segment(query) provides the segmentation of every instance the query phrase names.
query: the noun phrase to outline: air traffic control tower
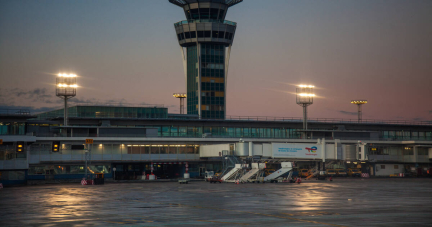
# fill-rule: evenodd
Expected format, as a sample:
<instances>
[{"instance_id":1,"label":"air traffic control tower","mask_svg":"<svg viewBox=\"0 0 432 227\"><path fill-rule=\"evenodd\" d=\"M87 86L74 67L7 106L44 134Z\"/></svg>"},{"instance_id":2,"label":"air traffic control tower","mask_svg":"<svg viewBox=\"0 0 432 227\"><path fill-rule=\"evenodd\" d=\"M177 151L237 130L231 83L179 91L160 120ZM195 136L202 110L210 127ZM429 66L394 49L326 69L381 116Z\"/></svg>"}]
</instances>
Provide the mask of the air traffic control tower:
<instances>
[{"instance_id":1,"label":"air traffic control tower","mask_svg":"<svg viewBox=\"0 0 432 227\"><path fill-rule=\"evenodd\" d=\"M177 36L181 49L186 80L187 94L187 114L194 114L199 116L204 119L224 119L226 115L226 97L228 70L230 56L231 46L233 42L237 23L225 20L228 8L241 2L244 0L168 0L173 4L182 7L187 19L174 24Z\"/></svg>"}]
</instances>

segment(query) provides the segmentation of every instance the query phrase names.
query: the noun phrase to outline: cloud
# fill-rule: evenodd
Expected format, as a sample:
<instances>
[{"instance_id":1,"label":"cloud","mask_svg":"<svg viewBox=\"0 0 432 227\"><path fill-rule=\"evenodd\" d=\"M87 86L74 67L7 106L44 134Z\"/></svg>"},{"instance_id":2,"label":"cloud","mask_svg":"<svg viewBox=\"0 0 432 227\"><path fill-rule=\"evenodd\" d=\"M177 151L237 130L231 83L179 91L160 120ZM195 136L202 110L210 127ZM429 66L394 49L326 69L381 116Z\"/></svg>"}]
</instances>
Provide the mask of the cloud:
<instances>
[{"instance_id":1,"label":"cloud","mask_svg":"<svg viewBox=\"0 0 432 227\"><path fill-rule=\"evenodd\" d=\"M46 88L38 88L31 90L26 91L19 88L11 88L9 89L0 89L0 103L1 105L12 106L22 106L22 103L28 102L35 103L59 103L58 100L54 100L55 96L49 92ZM18 105L16 104L19 103Z\"/></svg>"},{"instance_id":2,"label":"cloud","mask_svg":"<svg viewBox=\"0 0 432 227\"><path fill-rule=\"evenodd\" d=\"M340 111L337 112L347 115L358 115L358 112L353 112L340 110Z\"/></svg>"},{"instance_id":3,"label":"cloud","mask_svg":"<svg viewBox=\"0 0 432 227\"><path fill-rule=\"evenodd\" d=\"M53 110L60 109L57 107L40 107L40 108L28 106L18 106L10 105L12 106L4 105L0 105L0 112L4 112L6 111L14 113L14 112L23 111L28 111L32 114L34 114L51 111Z\"/></svg>"},{"instance_id":4,"label":"cloud","mask_svg":"<svg viewBox=\"0 0 432 227\"><path fill-rule=\"evenodd\" d=\"M32 98L36 98L38 101L39 99L52 98L53 96L53 95L47 93L47 89L45 88L39 89L41 88L36 88L36 89L28 91L23 91L19 89L13 89L15 90L11 93L14 95L18 97L22 97L31 99Z\"/></svg>"}]
</instances>

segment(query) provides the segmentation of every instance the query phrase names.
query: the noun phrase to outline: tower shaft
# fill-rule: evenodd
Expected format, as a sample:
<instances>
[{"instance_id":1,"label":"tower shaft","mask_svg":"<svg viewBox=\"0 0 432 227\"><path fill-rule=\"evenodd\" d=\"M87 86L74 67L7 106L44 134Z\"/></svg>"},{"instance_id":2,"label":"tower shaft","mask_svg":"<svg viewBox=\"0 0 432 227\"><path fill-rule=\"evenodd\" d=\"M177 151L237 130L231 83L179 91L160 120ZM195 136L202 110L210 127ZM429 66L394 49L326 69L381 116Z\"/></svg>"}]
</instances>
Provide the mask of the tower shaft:
<instances>
[{"instance_id":1,"label":"tower shaft","mask_svg":"<svg viewBox=\"0 0 432 227\"><path fill-rule=\"evenodd\" d=\"M202 0L198 1L190 0L169 0L170 2L183 8L187 19L176 23L174 25L179 43L182 49L182 54L185 71L187 91L187 99L186 103L187 113L197 115L201 118L208 119L224 119L226 115L226 94L228 69L231 46L233 42L237 24L234 22L224 20L229 7L241 2L243 0Z\"/></svg>"}]
</instances>

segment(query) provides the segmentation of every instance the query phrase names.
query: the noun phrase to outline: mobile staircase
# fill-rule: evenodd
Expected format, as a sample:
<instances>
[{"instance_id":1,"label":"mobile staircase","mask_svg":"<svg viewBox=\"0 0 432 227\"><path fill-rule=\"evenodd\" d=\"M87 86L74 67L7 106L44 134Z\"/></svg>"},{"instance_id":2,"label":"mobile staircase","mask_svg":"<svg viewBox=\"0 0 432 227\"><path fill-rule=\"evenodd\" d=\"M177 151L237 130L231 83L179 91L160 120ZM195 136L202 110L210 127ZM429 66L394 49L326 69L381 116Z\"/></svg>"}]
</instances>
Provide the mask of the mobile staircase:
<instances>
[{"instance_id":1,"label":"mobile staircase","mask_svg":"<svg viewBox=\"0 0 432 227\"><path fill-rule=\"evenodd\" d=\"M251 169L245 174L240 178L240 182L248 182L253 179L257 180L256 179L258 175L263 175L259 173L264 171L263 170L265 169L265 164L263 163L252 163L251 165L252 169Z\"/></svg>"},{"instance_id":2,"label":"mobile staircase","mask_svg":"<svg viewBox=\"0 0 432 227\"><path fill-rule=\"evenodd\" d=\"M319 171L317 166L316 165L313 169L309 170L308 175L306 178L306 179L310 179L317 175L318 173L319 175Z\"/></svg>"},{"instance_id":3,"label":"mobile staircase","mask_svg":"<svg viewBox=\"0 0 432 227\"><path fill-rule=\"evenodd\" d=\"M226 154L228 155L224 155L223 160L223 170L221 175L221 179L222 181L226 181L229 178L233 178L237 176L242 168L241 160L239 160L236 156ZM224 150L223 153L225 153Z\"/></svg>"},{"instance_id":4,"label":"mobile staircase","mask_svg":"<svg viewBox=\"0 0 432 227\"><path fill-rule=\"evenodd\" d=\"M234 182L242 176L244 171L243 169L243 165L241 164L235 164L235 167L233 168L221 178L222 181L227 182Z\"/></svg>"},{"instance_id":5,"label":"mobile staircase","mask_svg":"<svg viewBox=\"0 0 432 227\"><path fill-rule=\"evenodd\" d=\"M309 175L305 178L308 179L310 179L314 177L318 176L318 175L320 172L318 168L316 167L318 166L315 167L309 171ZM334 166L336 162L337 161L330 161L332 162L325 163L326 170L329 166Z\"/></svg>"},{"instance_id":6,"label":"mobile staircase","mask_svg":"<svg viewBox=\"0 0 432 227\"><path fill-rule=\"evenodd\" d=\"M276 178L277 178L285 174L293 169L292 164L291 162L281 162L281 169L278 170L269 175L264 178L264 182L277 182Z\"/></svg>"}]
</instances>

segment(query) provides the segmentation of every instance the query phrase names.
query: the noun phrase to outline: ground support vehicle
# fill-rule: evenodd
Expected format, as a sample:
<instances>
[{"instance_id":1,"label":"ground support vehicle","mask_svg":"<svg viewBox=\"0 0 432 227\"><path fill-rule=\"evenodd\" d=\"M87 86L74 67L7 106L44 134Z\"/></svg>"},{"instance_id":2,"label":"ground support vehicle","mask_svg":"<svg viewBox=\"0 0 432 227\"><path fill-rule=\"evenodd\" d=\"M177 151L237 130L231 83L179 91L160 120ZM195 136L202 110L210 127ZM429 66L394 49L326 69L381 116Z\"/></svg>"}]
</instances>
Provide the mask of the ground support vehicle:
<instances>
[{"instance_id":1,"label":"ground support vehicle","mask_svg":"<svg viewBox=\"0 0 432 227\"><path fill-rule=\"evenodd\" d=\"M270 183L278 183L287 182L291 181L288 179L291 179L292 173L293 172L290 172L287 178L281 177L275 178L277 179L270 180Z\"/></svg>"},{"instance_id":2,"label":"ground support vehicle","mask_svg":"<svg viewBox=\"0 0 432 227\"><path fill-rule=\"evenodd\" d=\"M282 162L281 165L281 169L280 169L265 177L264 180L266 182L273 182L271 183L283 182L284 178L281 176L283 176L288 173L288 180L291 176L292 178L292 163L290 162Z\"/></svg>"},{"instance_id":3,"label":"ground support vehicle","mask_svg":"<svg viewBox=\"0 0 432 227\"><path fill-rule=\"evenodd\" d=\"M299 175L300 177L304 177L305 178L309 176L309 171L310 173L309 169L300 169L299 171Z\"/></svg>"},{"instance_id":4,"label":"ground support vehicle","mask_svg":"<svg viewBox=\"0 0 432 227\"><path fill-rule=\"evenodd\" d=\"M97 185L103 185L104 183L104 174L102 173L97 173L95 179L93 181L94 184Z\"/></svg>"},{"instance_id":5,"label":"ground support vehicle","mask_svg":"<svg viewBox=\"0 0 432 227\"><path fill-rule=\"evenodd\" d=\"M326 173L327 177L335 177L337 173L336 172L334 169L327 169Z\"/></svg>"},{"instance_id":6,"label":"ground support vehicle","mask_svg":"<svg viewBox=\"0 0 432 227\"><path fill-rule=\"evenodd\" d=\"M188 184L189 180L186 179L182 179L178 181L180 184Z\"/></svg>"},{"instance_id":7,"label":"ground support vehicle","mask_svg":"<svg viewBox=\"0 0 432 227\"><path fill-rule=\"evenodd\" d=\"M320 171L318 175L317 173L317 178L315 179L320 180L326 180L326 172L324 171Z\"/></svg>"},{"instance_id":8,"label":"ground support vehicle","mask_svg":"<svg viewBox=\"0 0 432 227\"><path fill-rule=\"evenodd\" d=\"M358 169L351 168L349 169L348 170L348 176L353 177L361 177L361 171Z\"/></svg>"},{"instance_id":9,"label":"ground support vehicle","mask_svg":"<svg viewBox=\"0 0 432 227\"><path fill-rule=\"evenodd\" d=\"M211 178L208 180L210 183L218 183L216 182L222 183L222 181L220 177L217 177L215 176Z\"/></svg>"},{"instance_id":10,"label":"ground support vehicle","mask_svg":"<svg viewBox=\"0 0 432 227\"><path fill-rule=\"evenodd\" d=\"M267 176L275 172L275 170L273 169L265 169L265 176Z\"/></svg>"},{"instance_id":11,"label":"ground support vehicle","mask_svg":"<svg viewBox=\"0 0 432 227\"><path fill-rule=\"evenodd\" d=\"M336 169L336 176L341 177L346 177L347 176L347 172L343 169Z\"/></svg>"},{"instance_id":12,"label":"ground support vehicle","mask_svg":"<svg viewBox=\"0 0 432 227\"><path fill-rule=\"evenodd\" d=\"M261 177L257 177L256 179L251 179L247 182L252 183L265 183L264 178L265 177L259 176Z\"/></svg>"}]
</instances>

